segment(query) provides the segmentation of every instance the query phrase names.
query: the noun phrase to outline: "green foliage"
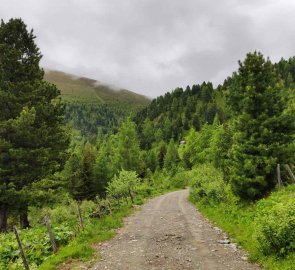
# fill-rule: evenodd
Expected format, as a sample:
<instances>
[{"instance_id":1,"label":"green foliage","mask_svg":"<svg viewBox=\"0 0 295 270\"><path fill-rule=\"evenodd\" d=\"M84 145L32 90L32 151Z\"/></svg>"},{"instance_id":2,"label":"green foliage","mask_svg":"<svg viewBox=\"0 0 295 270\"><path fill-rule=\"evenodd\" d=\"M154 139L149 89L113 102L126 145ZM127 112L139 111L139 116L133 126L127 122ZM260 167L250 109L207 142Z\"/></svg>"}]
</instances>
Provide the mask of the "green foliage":
<instances>
[{"instance_id":1,"label":"green foliage","mask_svg":"<svg viewBox=\"0 0 295 270\"><path fill-rule=\"evenodd\" d=\"M191 129L188 135L185 139L186 140L186 144L184 152L184 155L186 159L186 166L192 166L192 164L196 164L203 163L209 161L211 156L210 143L211 138L214 131L214 127L210 125L204 125L201 131L197 132L193 129Z\"/></svg>"},{"instance_id":2,"label":"green foliage","mask_svg":"<svg viewBox=\"0 0 295 270\"><path fill-rule=\"evenodd\" d=\"M154 130L153 125L149 118L146 118L143 124L142 129L141 146L142 148L146 149L150 149L154 140Z\"/></svg>"},{"instance_id":3,"label":"green foliage","mask_svg":"<svg viewBox=\"0 0 295 270\"><path fill-rule=\"evenodd\" d=\"M63 169L65 158L65 151L68 145L68 136L63 124L63 106L58 98L60 91L53 85L43 81L44 72L39 66L41 54L34 41L35 37L32 31L28 31L26 26L21 19L11 19L7 23L1 22L0 31L0 103L1 110L0 117L0 199L0 208L2 212L0 216L0 230L6 230L8 211L17 210L20 214L22 228L29 226L27 215L28 205L35 203L35 191L31 187L42 186L35 184ZM10 193L11 197L7 197ZM13 200L13 204L9 203Z\"/></svg>"},{"instance_id":4,"label":"green foliage","mask_svg":"<svg viewBox=\"0 0 295 270\"><path fill-rule=\"evenodd\" d=\"M70 124L74 128L80 131L82 135L86 137L90 141L94 142L98 132L104 135L114 130L117 131L117 129L121 123L128 116L134 114L150 103L150 100L144 96L125 90L116 91L109 86L100 84L94 80L86 78L79 78L72 75L57 71L46 71L45 76L46 81L53 83L61 90L61 94L62 100L65 105L65 122Z\"/></svg>"},{"instance_id":5,"label":"green foliage","mask_svg":"<svg viewBox=\"0 0 295 270\"><path fill-rule=\"evenodd\" d=\"M116 142L114 136L110 136L104 140L104 141L100 146L98 151L93 169L95 186L96 186L97 194L104 197L106 192L107 183L110 182L113 177L118 171L119 167L118 160L116 154Z\"/></svg>"},{"instance_id":6,"label":"green foliage","mask_svg":"<svg viewBox=\"0 0 295 270\"><path fill-rule=\"evenodd\" d=\"M157 170L153 174L147 175L146 180L148 184L152 187L155 192L165 192L180 189L184 189L188 184L188 180L187 173L180 168L178 168L178 170L173 174L170 173L172 172L166 172L164 169L163 171Z\"/></svg>"},{"instance_id":7,"label":"green foliage","mask_svg":"<svg viewBox=\"0 0 295 270\"><path fill-rule=\"evenodd\" d=\"M119 200L122 198L127 197L129 196L133 204L134 197L134 193L136 189L139 184L139 179L135 171L129 171L121 170L118 176L115 175L111 182L108 183L107 192L110 197L113 197Z\"/></svg>"},{"instance_id":8,"label":"green foliage","mask_svg":"<svg viewBox=\"0 0 295 270\"><path fill-rule=\"evenodd\" d=\"M162 170L164 166L164 162L167 151L167 149L166 145L164 141L161 141L159 144L158 157L157 155L158 159L158 162L160 170L161 168Z\"/></svg>"},{"instance_id":9,"label":"green foliage","mask_svg":"<svg viewBox=\"0 0 295 270\"><path fill-rule=\"evenodd\" d=\"M154 173L158 166L158 161L156 151L155 149L152 149L145 152L145 154L146 154L144 159L143 159L145 164L145 168L146 170L150 170L153 174Z\"/></svg>"},{"instance_id":10,"label":"green foliage","mask_svg":"<svg viewBox=\"0 0 295 270\"><path fill-rule=\"evenodd\" d=\"M202 125L207 123L212 124L216 115L217 115L221 122L225 119L225 110L219 89L214 90L211 82L205 83L205 82L200 85L193 85L190 89L189 85L184 92L182 88L176 88L172 93L168 93L155 99L143 110L137 113L135 117L135 121L138 126L138 129L141 140L141 146L148 150L154 142L159 143L162 139L167 143L172 139L175 141L179 141L187 132L191 128L198 130L200 130Z\"/></svg>"},{"instance_id":11,"label":"green foliage","mask_svg":"<svg viewBox=\"0 0 295 270\"><path fill-rule=\"evenodd\" d=\"M54 270L62 263L72 259L78 259L84 261L88 260L94 255L95 251L93 247L93 243L95 243L107 240L114 236L114 230L122 226L123 224L123 217L130 213L130 207L125 207L114 213L110 216L107 216L99 220L93 220L88 224L83 232L82 232L66 246L61 248L58 253L55 254L46 259L42 265L40 265L38 269L50 270Z\"/></svg>"},{"instance_id":12,"label":"green foliage","mask_svg":"<svg viewBox=\"0 0 295 270\"><path fill-rule=\"evenodd\" d=\"M192 200L196 202L201 202L202 204L206 204L215 205L228 200L227 192L230 192L227 187L223 179L223 174L217 169L210 164L203 164L197 166L193 168L193 170L189 172L190 180L191 191L190 195Z\"/></svg>"},{"instance_id":13,"label":"green foliage","mask_svg":"<svg viewBox=\"0 0 295 270\"><path fill-rule=\"evenodd\" d=\"M92 145L87 142L86 144L76 148L69 158L66 164L64 172L67 184L67 188L73 198L76 200L93 199L97 194L98 187L96 187L94 177L93 169L95 161L95 151Z\"/></svg>"},{"instance_id":14,"label":"green foliage","mask_svg":"<svg viewBox=\"0 0 295 270\"><path fill-rule=\"evenodd\" d=\"M114 129L118 128L120 123L129 113L120 108L110 106L106 104L80 103L82 102L65 102L65 122L70 124L74 128L81 131L81 134L90 140L94 141L98 133L104 135L110 132Z\"/></svg>"},{"instance_id":15,"label":"green foliage","mask_svg":"<svg viewBox=\"0 0 295 270\"><path fill-rule=\"evenodd\" d=\"M169 143L167 148L167 152L164 159L164 169L168 172L172 174L175 174L177 169L177 166L180 160L177 147L175 145L174 141L171 139Z\"/></svg>"},{"instance_id":16,"label":"green foliage","mask_svg":"<svg viewBox=\"0 0 295 270\"><path fill-rule=\"evenodd\" d=\"M221 125L215 125L215 129L210 140L210 160L216 168L220 168L223 171L225 180L228 180L228 173L229 157L228 153L231 148L232 144L232 139L233 133L232 128L230 124L225 123Z\"/></svg>"},{"instance_id":17,"label":"green foliage","mask_svg":"<svg viewBox=\"0 0 295 270\"><path fill-rule=\"evenodd\" d=\"M191 189L190 200L195 203L204 215L229 234L234 241L248 251L251 261L257 261L268 270L289 270L293 268L295 256L293 242L294 244L294 196L295 186L293 185L274 192L268 197L257 202L257 204L241 202L226 186L225 191L226 197L221 200L217 200L208 196L204 200L204 197L200 197L193 188ZM194 183L194 170L188 173L189 178L193 179L192 184ZM195 176L197 183L200 174L198 171ZM211 174L208 170L207 174Z\"/></svg>"},{"instance_id":18,"label":"green foliage","mask_svg":"<svg viewBox=\"0 0 295 270\"><path fill-rule=\"evenodd\" d=\"M283 93L284 88L282 82L277 75L273 65L269 60L265 60L261 54L256 52L248 55L240 66L238 73L234 74L232 81L227 87L228 94L227 98L234 115L233 126L234 135L232 147L230 151L230 179L234 192L244 199L257 199L271 190L275 184L275 169L277 163L289 163L293 157L293 153L290 152L290 146L293 141L293 136L295 129L294 125L295 121L294 114L288 113L286 110L288 104Z\"/></svg>"},{"instance_id":19,"label":"green foliage","mask_svg":"<svg viewBox=\"0 0 295 270\"><path fill-rule=\"evenodd\" d=\"M45 227L40 227L33 230L24 230L20 232L20 236L27 258L31 265L40 265L45 259L51 255L52 251L51 246L47 232ZM0 234L1 247L0 248L0 263L1 269L22 269L22 262L20 258L20 254L17 243L15 237L13 233L7 234ZM61 225L54 228L54 232L56 237L56 241L58 245L63 245L68 243L72 239L73 235L71 228L65 225Z\"/></svg>"},{"instance_id":20,"label":"green foliage","mask_svg":"<svg viewBox=\"0 0 295 270\"><path fill-rule=\"evenodd\" d=\"M142 172L141 171L141 167L140 152L139 141L137 136L136 127L135 123L133 122L128 118L126 122L124 122L120 128L117 137L118 135L118 157L119 163L121 168L125 170L131 170L135 171L138 173Z\"/></svg>"},{"instance_id":21,"label":"green foliage","mask_svg":"<svg viewBox=\"0 0 295 270\"><path fill-rule=\"evenodd\" d=\"M171 177L170 176L169 183L169 188L172 189L183 189L187 187L189 182L189 178L187 172L182 170L179 168L176 173L176 174Z\"/></svg>"},{"instance_id":22,"label":"green foliage","mask_svg":"<svg viewBox=\"0 0 295 270\"><path fill-rule=\"evenodd\" d=\"M108 239L114 235L112 229L122 226L122 217L129 213L129 206L121 207L119 212L115 211L111 216L107 216L99 220L90 218L91 214L96 210L97 204L91 201L83 201L81 205L81 210L86 229L81 233L79 226L79 222L77 216L77 207L76 202L70 200L67 205L58 205L53 208L31 209L34 214L34 219L31 223L35 225L35 228L24 230L20 230L20 235L27 258L32 269L56 269L57 264L67 259L71 258L88 259L92 256L94 252L91 244L97 241L102 241ZM0 265L2 270L11 269L23 269L22 263L14 233L8 233L6 234L0 234L0 239L1 243L0 250ZM59 247L59 252L55 255L52 254L51 246L46 228L43 223L45 214L49 215L52 229Z\"/></svg>"},{"instance_id":23,"label":"green foliage","mask_svg":"<svg viewBox=\"0 0 295 270\"><path fill-rule=\"evenodd\" d=\"M257 205L257 215L255 219L256 229L256 236L260 248L265 255L274 255L285 256L295 251L295 190L292 186L293 193L289 193L285 194L282 192L271 196L267 199L260 200Z\"/></svg>"},{"instance_id":24,"label":"green foliage","mask_svg":"<svg viewBox=\"0 0 295 270\"><path fill-rule=\"evenodd\" d=\"M154 99L149 106L137 113L133 123L127 116L137 111L140 106L148 103L147 99L124 90L115 92L106 86L97 86L95 81L83 77L75 80L66 74L51 72L47 75L48 80L56 81L63 91L64 102L57 98L60 92L55 86L43 81L44 72L39 66L41 55L34 41L34 35L19 18L5 23L1 21L0 35L0 230L6 230L8 214L20 215L22 227L29 227L28 210L32 213L31 221L35 229L20 232L31 265L34 269L50 256L40 269L52 269L61 262L70 258L88 259L94 254L90 245L93 241L107 239L113 235L112 229L121 225L121 217L128 212L124 207L134 203L141 204L146 196L150 196L163 191L186 187L190 182L191 188L190 198L200 206L203 211L235 235L239 241L252 253L252 259L270 257L271 262L276 255L285 256L284 261L294 258L295 240L295 222L294 193L292 188L277 192L256 204L242 203L239 199L257 199L269 193L275 184L275 168L277 163L294 163L295 108L294 97L295 59L283 60L274 65L259 53L248 54L238 71L215 89L210 82L185 88L177 88L172 92ZM20 269L21 262L12 233L0 236L0 264L1 269ZM72 242L68 247L63 247L57 255L51 256L51 250L45 228L40 224L48 212L58 244L62 246ZM77 219L76 206L62 186L66 189L74 200L92 199L97 202L84 201L81 206L86 229L80 233ZM66 152L69 137L63 125L65 112L65 122L82 132L80 138L73 139L70 151ZM52 207L56 201L62 203L54 208L41 208L45 205ZM92 220L96 211L100 220ZM68 157L64 171L60 172L63 168L67 153ZM177 145L185 137L185 144ZM113 216L104 216L112 212Z\"/></svg>"}]
</instances>

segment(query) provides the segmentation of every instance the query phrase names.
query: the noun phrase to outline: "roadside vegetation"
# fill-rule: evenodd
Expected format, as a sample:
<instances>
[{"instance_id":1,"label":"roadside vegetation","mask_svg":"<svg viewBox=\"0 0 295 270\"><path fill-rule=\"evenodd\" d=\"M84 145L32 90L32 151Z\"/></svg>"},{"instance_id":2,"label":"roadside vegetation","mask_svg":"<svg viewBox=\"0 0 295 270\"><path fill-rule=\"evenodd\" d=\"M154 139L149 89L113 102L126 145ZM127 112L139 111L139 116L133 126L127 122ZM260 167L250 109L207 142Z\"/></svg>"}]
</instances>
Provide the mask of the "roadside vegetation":
<instances>
[{"instance_id":1,"label":"roadside vegetation","mask_svg":"<svg viewBox=\"0 0 295 270\"><path fill-rule=\"evenodd\" d=\"M253 202L248 202L242 201L236 196L232 192L228 184L225 184L222 174L211 165L208 164L194 168L187 177L191 179L190 184L192 188L190 195L190 201L196 205L201 212L217 226L226 231L235 243L247 251L249 255L249 260L260 263L266 269L286 270L293 269L295 256L294 251L294 227L295 229L294 217L295 185L291 185L278 189L273 190L271 194L263 199Z\"/></svg>"}]
</instances>

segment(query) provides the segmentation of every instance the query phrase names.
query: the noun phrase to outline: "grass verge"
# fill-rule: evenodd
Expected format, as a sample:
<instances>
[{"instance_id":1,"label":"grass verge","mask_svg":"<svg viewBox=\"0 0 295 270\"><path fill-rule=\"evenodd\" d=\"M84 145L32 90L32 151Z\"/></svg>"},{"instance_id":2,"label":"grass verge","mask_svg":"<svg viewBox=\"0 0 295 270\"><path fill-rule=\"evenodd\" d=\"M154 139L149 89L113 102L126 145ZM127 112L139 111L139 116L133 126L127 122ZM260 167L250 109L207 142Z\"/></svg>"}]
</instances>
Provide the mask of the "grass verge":
<instances>
[{"instance_id":1,"label":"grass verge","mask_svg":"<svg viewBox=\"0 0 295 270\"><path fill-rule=\"evenodd\" d=\"M66 246L59 249L57 253L52 255L41 265L39 267L40 270L53 270L57 269L57 266L69 260L76 259L80 261L86 261L93 258L95 251L92 244L110 239L115 235L115 230L123 225L123 217L124 217L131 213L132 209L128 206L124 206L119 210L111 215L99 220L92 220L91 223L88 223L83 231L73 240Z\"/></svg>"},{"instance_id":2,"label":"grass verge","mask_svg":"<svg viewBox=\"0 0 295 270\"><path fill-rule=\"evenodd\" d=\"M259 263L263 267L268 270L295 270L295 254L293 253L283 257L273 255L267 256L262 253L259 249L259 245L255 237L254 238L256 228L255 227L254 219L257 212L256 204L245 205L241 204L235 205L230 205L225 203L221 203L215 206L205 205L200 202L195 203L190 199L192 203L196 205L200 212L210 220L214 222L215 225L226 231L233 240L245 250L248 252L250 261ZM292 194L292 189L290 195Z\"/></svg>"}]
</instances>

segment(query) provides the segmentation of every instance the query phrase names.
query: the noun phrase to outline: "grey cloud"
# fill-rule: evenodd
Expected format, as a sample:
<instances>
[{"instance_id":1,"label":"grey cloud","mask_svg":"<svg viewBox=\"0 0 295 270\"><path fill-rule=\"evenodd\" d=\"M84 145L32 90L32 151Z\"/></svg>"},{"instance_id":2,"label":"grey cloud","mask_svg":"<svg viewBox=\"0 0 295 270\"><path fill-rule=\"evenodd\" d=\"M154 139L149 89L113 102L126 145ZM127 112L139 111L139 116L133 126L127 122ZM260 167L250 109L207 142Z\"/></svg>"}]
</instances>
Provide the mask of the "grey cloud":
<instances>
[{"instance_id":1,"label":"grey cloud","mask_svg":"<svg viewBox=\"0 0 295 270\"><path fill-rule=\"evenodd\" d=\"M87 76L103 82L132 90L153 97L180 86L207 81L213 81L215 85L221 82L237 68L237 60L243 58L247 52L255 50L261 51L275 61L282 56L286 58L295 54L295 39L294 18L295 3L291 0L223 0L219 1L209 0L107 0L38 0L0 0L1 6L0 17L7 21L10 17L22 17L30 28L34 28L38 44L43 54L42 65L47 68L56 69L83 76Z\"/></svg>"}]
</instances>

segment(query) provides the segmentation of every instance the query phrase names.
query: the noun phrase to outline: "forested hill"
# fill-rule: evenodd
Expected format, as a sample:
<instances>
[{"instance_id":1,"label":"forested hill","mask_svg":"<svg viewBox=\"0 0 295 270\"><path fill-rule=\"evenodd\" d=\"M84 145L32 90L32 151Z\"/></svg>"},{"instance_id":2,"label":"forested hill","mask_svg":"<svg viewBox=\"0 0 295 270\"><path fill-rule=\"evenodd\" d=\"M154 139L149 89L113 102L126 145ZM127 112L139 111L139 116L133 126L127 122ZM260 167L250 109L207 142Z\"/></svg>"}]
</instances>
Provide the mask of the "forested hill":
<instances>
[{"instance_id":1,"label":"forested hill","mask_svg":"<svg viewBox=\"0 0 295 270\"><path fill-rule=\"evenodd\" d=\"M106 85L101 84L92 79L79 77L59 71L47 70L45 74L45 80L54 84L61 90L61 95L63 100L66 105L65 116L65 121L81 132L81 134L91 140L95 139L98 132L104 134L108 133L112 129L117 128L122 120L128 116L134 114L149 104L150 100L146 97L124 89L116 90Z\"/></svg>"},{"instance_id":2,"label":"forested hill","mask_svg":"<svg viewBox=\"0 0 295 270\"><path fill-rule=\"evenodd\" d=\"M177 88L171 92L169 92L152 100L150 104L142 110L137 113L134 119L137 125L141 140L141 146L145 149L150 149L153 143L158 142L162 140L168 142L172 139L175 141L180 141L186 136L191 128L200 131L202 126L206 124L212 125L215 119L220 124L231 118L231 113L226 103L226 94L233 85L236 77L236 73L234 73L224 81L224 83L214 88L211 82L204 82L201 84L196 84L191 86L187 86L185 90L182 88ZM274 69L284 85L286 92L295 86L295 56L286 60L282 58L279 62L274 64Z\"/></svg>"},{"instance_id":3,"label":"forested hill","mask_svg":"<svg viewBox=\"0 0 295 270\"><path fill-rule=\"evenodd\" d=\"M206 123L213 124L215 117L219 122L223 122L226 117L224 102L221 87L214 89L212 83L203 82L202 84L193 85L192 87L187 86L185 90L181 88L177 88L173 91L166 94L155 99L144 109L138 113L135 118L142 140L142 146L147 149L150 148L153 142L163 140L167 142L171 139L178 141L192 128L198 131L200 130L202 125Z\"/></svg>"}]
</instances>

